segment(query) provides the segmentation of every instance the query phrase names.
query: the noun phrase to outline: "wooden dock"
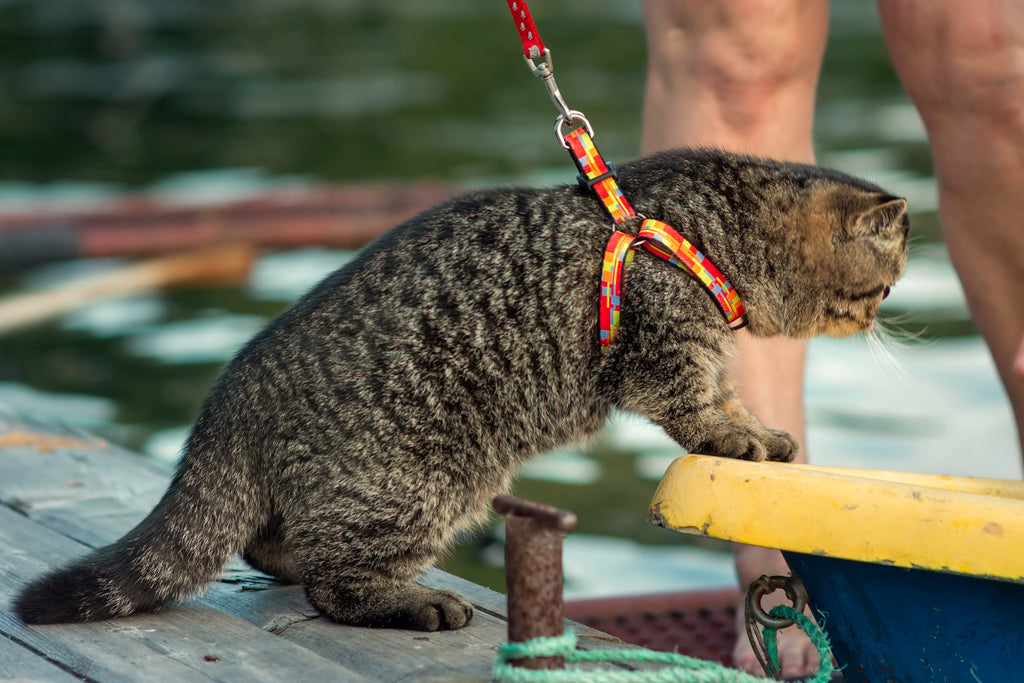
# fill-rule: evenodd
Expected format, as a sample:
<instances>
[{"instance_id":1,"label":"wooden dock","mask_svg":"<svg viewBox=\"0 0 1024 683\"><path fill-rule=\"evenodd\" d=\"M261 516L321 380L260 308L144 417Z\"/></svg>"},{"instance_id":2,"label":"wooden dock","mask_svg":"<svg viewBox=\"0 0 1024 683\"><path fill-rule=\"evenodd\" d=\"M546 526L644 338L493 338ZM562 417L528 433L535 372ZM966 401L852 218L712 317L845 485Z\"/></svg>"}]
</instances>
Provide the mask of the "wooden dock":
<instances>
[{"instance_id":1,"label":"wooden dock","mask_svg":"<svg viewBox=\"0 0 1024 683\"><path fill-rule=\"evenodd\" d=\"M0 596L0 679L47 681L273 681L321 680L342 681L488 681L497 646L506 639L505 596L435 569L421 579L423 585L454 589L475 604L477 612L470 625L458 631L430 633L342 626L317 615L298 586L285 586L235 560L201 598L172 605L156 613L79 625L24 626L13 614L10 603L18 587L44 570L117 539L149 511L165 489L171 473L155 464L80 430L26 417L0 407ZM625 647L617 638L575 624L583 649Z\"/></svg>"}]
</instances>

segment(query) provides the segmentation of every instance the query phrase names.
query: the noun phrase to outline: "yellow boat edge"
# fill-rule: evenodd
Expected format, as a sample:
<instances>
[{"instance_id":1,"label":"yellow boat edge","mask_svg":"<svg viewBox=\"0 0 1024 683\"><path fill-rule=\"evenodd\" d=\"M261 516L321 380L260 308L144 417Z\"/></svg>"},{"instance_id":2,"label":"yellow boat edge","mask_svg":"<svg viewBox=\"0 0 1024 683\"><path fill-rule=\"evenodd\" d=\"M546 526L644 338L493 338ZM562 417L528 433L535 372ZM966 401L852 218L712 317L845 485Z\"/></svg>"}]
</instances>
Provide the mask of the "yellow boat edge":
<instances>
[{"instance_id":1,"label":"yellow boat edge","mask_svg":"<svg viewBox=\"0 0 1024 683\"><path fill-rule=\"evenodd\" d=\"M905 567L928 569L1024 583L1024 482L767 462L759 463L700 455L678 457L667 469L654 495L648 514L651 523L681 532L778 549Z\"/></svg>"}]
</instances>

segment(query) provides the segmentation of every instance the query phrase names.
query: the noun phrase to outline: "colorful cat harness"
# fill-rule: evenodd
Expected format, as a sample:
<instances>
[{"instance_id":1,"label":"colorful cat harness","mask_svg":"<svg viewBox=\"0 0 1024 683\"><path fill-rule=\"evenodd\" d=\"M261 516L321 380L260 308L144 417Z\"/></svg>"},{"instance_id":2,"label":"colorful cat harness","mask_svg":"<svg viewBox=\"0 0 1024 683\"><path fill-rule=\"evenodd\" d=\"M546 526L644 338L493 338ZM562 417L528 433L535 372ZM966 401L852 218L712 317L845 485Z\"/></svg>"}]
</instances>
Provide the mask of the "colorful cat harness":
<instances>
[{"instance_id":1,"label":"colorful cat harness","mask_svg":"<svg viewBox=\"0 0 1024 683\"><path fill-rule=\"evenodd\" d=\"M559 113L554 129L561 145L568 150L579 171L579 183L597 194L616 225L638 217L644 220L636 237L615 228L604 250L599 299L600 344L603 351L608 351L615 339L619 328L623 281L626 272L634 257L636 248L640 247L688 272L706 287L721 309L730 328L739 329L746 324L744 306L732 285L712 263L685 238L669 225L637 214L624 196L617 183L613 167L605 163L593 142L593 128L581 112L568 108L554 80L550 50L543 45L524 0L506 0L520 36L526 61L532 72L541 79ZM581 125L563 134L563 127L577 122ZM547 60L538 65L533 61L542 57Z\"/></svg>"}]
</instances>

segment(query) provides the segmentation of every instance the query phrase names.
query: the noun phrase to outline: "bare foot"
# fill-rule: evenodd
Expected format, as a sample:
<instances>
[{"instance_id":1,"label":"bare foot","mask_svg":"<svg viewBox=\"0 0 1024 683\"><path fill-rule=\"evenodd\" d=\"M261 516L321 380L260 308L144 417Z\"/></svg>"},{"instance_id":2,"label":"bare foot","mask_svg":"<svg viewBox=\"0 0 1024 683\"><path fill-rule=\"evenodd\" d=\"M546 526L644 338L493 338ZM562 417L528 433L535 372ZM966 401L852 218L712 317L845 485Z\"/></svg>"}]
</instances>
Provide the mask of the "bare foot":
<instances>
[{"instance_id":1,"label":"bare foot","mask_svg":"<svg viewBox=\"0 0 1024 683\"><path fill-rule=\"evenodd\" d=\"M795 677L811 675L817 671L819 664L818 652L804 632L794 626L778 631L778 651L783 677ZM734 555L741 588L745 591L747 586L762 575L789 575L790 571L779 551L760 547L736 544L734 548ZM737 640L732 653L733 665L750 674L762 676L764 672L747 637L744 622L743 605L740 604L737 616ZM763 598L762 605L766 611L779 604L790 604L783 591L777 591ZM809 610L804 610L807 615L812 616Z\"/></svg>"}]
</instances>

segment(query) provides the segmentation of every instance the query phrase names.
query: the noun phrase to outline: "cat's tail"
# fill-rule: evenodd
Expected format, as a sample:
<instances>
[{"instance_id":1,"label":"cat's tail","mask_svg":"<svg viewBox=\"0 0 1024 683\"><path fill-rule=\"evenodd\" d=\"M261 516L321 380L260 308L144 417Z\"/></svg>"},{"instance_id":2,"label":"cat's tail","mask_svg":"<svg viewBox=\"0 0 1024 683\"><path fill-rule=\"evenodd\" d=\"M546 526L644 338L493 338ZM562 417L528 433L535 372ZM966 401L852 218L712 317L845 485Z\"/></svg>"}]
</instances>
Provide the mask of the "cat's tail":
<instances>
[{"instance_id":1,"label":"cat's tail","mask_svg":"<svg viewBox=\"0 0 1024 683\"><path fill-rule=\"evenodd\" d=\"M25 623L38 624L94 621L152 610L169 601L183 598L203 588L231 556L239 552L256 531L260 514L253 488L239 472L191 472L184 463L161 501L146 518L119 540L63 567L51 571L25 586L13 603L17 614Z\"/></svg>"}]
</instances>

